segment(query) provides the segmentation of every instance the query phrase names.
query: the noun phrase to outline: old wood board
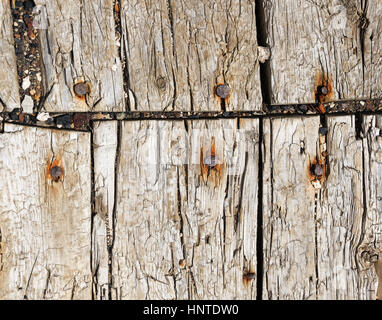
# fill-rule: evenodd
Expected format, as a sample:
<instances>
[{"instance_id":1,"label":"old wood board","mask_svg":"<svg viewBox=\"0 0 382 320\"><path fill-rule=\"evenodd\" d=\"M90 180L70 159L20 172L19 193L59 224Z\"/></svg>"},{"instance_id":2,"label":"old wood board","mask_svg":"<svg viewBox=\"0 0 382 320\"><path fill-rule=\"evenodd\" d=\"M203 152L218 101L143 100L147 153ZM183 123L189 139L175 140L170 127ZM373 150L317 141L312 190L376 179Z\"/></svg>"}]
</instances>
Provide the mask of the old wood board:
<instances>
[{"instance_id":1,"label":"old wood board","mask_svg":"<svg viewBox=\"0 0 382 320\"><path fill-rule=\"evenodd\" d=\"M91 218L90 137L89 133L70 132L27 127L10 124L4 124L4 133L0 134L0 285L0 299L92 299L91 248ZM50 170L59 167L61 171L60 177Z\"/></svg>"},{"instance_id":2,"label":"old wood board","mask_svg":"<svg viewBox=\"0 0 382 320\"><path fill-rule=\"evenodd\" d=\"M354 99L378 97L382 94L381 60L381 39L382 5L380 1L346 0L264 0L267 40L271 51L270 68L272 103L304 103L315 102L317 88L322 85L328 86L329 91L325 99L329 100L338 99Z\"/></svg>"},{"instance_id":3,"label":"old wood board","mask_svg":"<svg viewBox=\"0 0 382 320\"><path fill-rule=\"evenodd\" d=\"M112 299L254 299L256 295L256 248L258 156L258 120L251 120L187 121L144 121L97 123L95 129L95 171L97 214L108 226L109 237L112 248ZM209 169L201 160L214 156L219 159L216 167ZM107 279L105 266L106 258L99 258L99 278ZM97 239L99 248L105 248L107 241L102 235L104 226L100 223L101 230ZM101 158L107 151L110 161ZM115 136L120 136L117 144Z\"/></svg>"},{"instance_id":4,"label":"old wood board","mask_svg":"<svg viewBox=\"0 0 382 320\"><path fill-rule=\"evenodd\" d=\"M7 111L11 111L15 108L20 107L19 88L17 74L15 53L13 44L12 21L10 10L10 3L6 0L1 0L0 3L0 111L6 110Z\"/></svg>"},{"instance_id":5,"label":"old wood board","mask_svg":"<svg viewBox=\"0 0 382 320\"><path fill-rule=\"evenodd\" d=\"M39 24L41 43L42 58L44 73L44 84L47 97L42 109L48 111L124 111L124 101L122 67L115 35L115 26L113 14L113 0L84 1L78 0L66 1L36 0L35 2L40 11ZM78 97L73 90L76 83L84 83L89 86L89 93L84 97Z\"/></svg>"},{"instance_id":6,"label":"old wood board","mask_svg":"<svg viewBox=\"0 0 382 320\"><path fill-rule=\"evenodd\" d=\"M264 279L263 294L265 299L375 299L377 287L376 274L373 264L365 263L364 259L373 255L373 249L365 254L365 246L375 243L375 239L379 239L378 228L373 227L373 223L378 222L378 216L364 208L364 174L372 176L368 171L364 171L364 158L367 160L369 152L374 157L374 150L363 149L365 140L356 139L355 116L331 117L326 118L328 131L326 137L319 133L320 117L266 120L264 125L265 151L264 174L264 231ZM319 181L311 174L311 165L314 161L324 165L324 178ZM374 204L369 192L365 197L370 204Z\"/></svg>"},{"instance_id":7,"label":"old wood board","mask_svg":"<svg viewBox=\"0 0 382 320\"><path fill-rule=\"evenodd\" d=\"M260 108L262 101L259 68L255 10L255 1L241 1L237 3L226 0L181 1L165 0L144 2L136 0L121 0L121 19L124 51L126 59L126 71L128 78L128 102L130 110L149 111L201 111L222 110L222 101L214 95L215 86L226 82L232 90L231 96L224 101L226 110L255 110Z\"/></svg>"}]
</instances>

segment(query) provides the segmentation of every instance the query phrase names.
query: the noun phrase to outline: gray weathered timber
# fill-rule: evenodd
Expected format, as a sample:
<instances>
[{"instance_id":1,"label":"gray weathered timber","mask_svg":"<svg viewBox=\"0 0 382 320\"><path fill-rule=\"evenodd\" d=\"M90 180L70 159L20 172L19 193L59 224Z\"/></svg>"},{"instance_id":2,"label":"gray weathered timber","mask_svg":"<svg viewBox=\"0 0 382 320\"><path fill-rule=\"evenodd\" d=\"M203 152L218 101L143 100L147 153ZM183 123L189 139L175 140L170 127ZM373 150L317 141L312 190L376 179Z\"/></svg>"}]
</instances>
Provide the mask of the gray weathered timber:
<instances>
[{"instance_id":1,"label":"gray weathered timber","mask_svg":"<svg viewBox=\"0 0 382 320\"><path fill-rule=\"evenodd\" d=\"M315 101L315 89L322 83L329 85L329 93L325 100L340 99L354 99L376 97L380 96L382 92L382 80L380 76L381 62L381 30L382 5L381 1L345 0L264 0L268 39L271 52L270 66L272 89L272 103L306 103Z\"/></svg>"},{"instance_id":2,"label":"gray weathered timber","mask_svg":"<svg viewBox=\"0 0 382 320\"><path fill-rule=\"evenodd\" d=\"M315 265L315 215L314 211L315 191L306 176L309 163L316 156L319 124L319 117L311 117L307 118L279 119L264 119L264 159L263 182L263 260L264 271L263 286L263 299L314 299L316 282Z\"/></svg>"},{"instance_id":3,"label":"gray weathered timber","mask_svg":"<svg viewBox=\"0 0 382 320\"><path fill-rule=\"evenodd\" d=\"M256 249L258 157L258 120L235 120L190 121L121 121L119 146L116 146L115 136L104 134L118 131L116 122L95 124L96 155L109 151L110 157L116 155L116 161L107 161L95 155L95 168L97 215L102 218L112 245L112 299L213 299L236 298L253 299L256 294ZM114 190L114 178L108 178L116 162L116 182ZM103 278L106 279L106 266L103 258ZM100 247L108 240L99 237Z\"/></svg>"},{"instance_id":4,"label":"gray weathered timber","mask_svg":"<svg viewBox=\"0 0 382 320\"><path fill-rule=\"evenodd\" d=\"M25 127L12 124L4 124L4 133L0 134L0 299L92 299L92 277L90 265L91 247L91 219L90 134Z\"/></svg>"},{"instance_id":5,"label":"gray weathered timber","mask_svg":"<svg viewBox=\"0 0 382 320\"><path fill-rule=\"evenodd\" d=\"M119 48L115 38L115 27L113 13L113 0L84 1L78 0L65 1L53 0L35 0L36 5L40 7L42 14L40 29L42 57L43 66L45 70L45 90L48 95L43 107L47 111L124 111L124 101L122 67L118 52ZM73 86L79 82L87 82L90 87L90 92L85 98L77 97L74 92ZM46 13L46 23L43 21Z\"/></svg>"},{"instance_id":6,"label":"gray weathered timber","mask_svg":"<svg viewBox=\"0 0 382 320\"><path fill-rule=\"evenodd\" d=\"M366 229L373 238L378 237L378 231L370 227L371 221L365 224L363 200L363 140L356 140L355 116L327 117L328 130L327 138L318 133L321 120L317 117L292 119L271 119L265 121L264 129L265 147L264 182L264 299L375 299L377 286L375 269L365 268L361 258L363 237ZM325 178L316 184L309 168L311 163L318 160L324 165Z\"/></svg>"},{"instance_id":7,"label":"gray weathered timber","mask_svg":"<svg viewBox=\"0 0 382 320\"><path fill-rule=\"evenodd\" d=\"M128 76L128 97L130 110L151 111L201 111L222 110L221 101L214 93L215 85L227 82L231 89L231 97L225 101L227 110L259 110L262 102L259 73L259 58L256 32L255 1L248 0L237 2L225 0L214 1L210 0L174 1L161 0L157 1L121 0L121 19L124 51L126 58L126 69Z\"/></svg>"},{"instance_id":8,"label":"gray weathered timber","mask_svg":"<svg viewBox=\"0 0 382 320\"><path fill-rule=\"evenodd\" d=\"M0 3L0 110L11 111L15 108L20 108L19 88L17 74L15 52L13 44L12 22L10 8L10 2L7 0L1 0Z\"/></svg>"},{"instance_id":9,"label":"gray weathered timber","mask_svg":"<svg viewBox=\"0 0 382 320\"><path fill-rule=\"evenodd\" d=\"M364 140L363 138L364 156L364 172L365 182L364 189L366 202L365 205L365 213L363 219L363 227L360 247L359 252L361 266L368 274L368 279L376 280L374 279L377 275L379 284L377 298L382 300L382 259L381 244L382 240L381 236L382 216L382 196L380 188L382 181L382 139L381 141L382 120L382 116L365 116L363 120ZM376 273L373 271L376 267Z\"/></svg>"},{"instance_id":10,"label":"gray weathered timber","mask_svg":"<svg viewBox=\"0 0 382 320\"><path fill-rule=\"evenodd\" d=\"M95 298L99 300L104 300L109 298L109 258L108 249L111 245L113 230L113 218L115 191L115 168L116 160L118 135L117 131L118 121L111 121L109 122L94 122L94 138L93 142L94 158L94 178L95 182L94 186L95 196L95 213L93 225L93 264L92 268L95 276L94 286Z\"/></svg>"},{"instance_id":11,"label":"gray weathered timber","mask_svg":"<svg viewBox=\"0 0 382 320\"><path fill-rule=\"evenodd\" d=\"M363 201L363 156L362 139L356 139L355 116L348 116L344 117L327 117L328 130L327 141L328 163L328 175L326 186L317 195L316 209L317 251L318 287L317 292L317 299L349 300L354 299L376 299L376 284L373 277L369 278L364 274L359 265L359 247L363 233L363 228L362 224L364 212Z\"/></svg>"}]
</instances>

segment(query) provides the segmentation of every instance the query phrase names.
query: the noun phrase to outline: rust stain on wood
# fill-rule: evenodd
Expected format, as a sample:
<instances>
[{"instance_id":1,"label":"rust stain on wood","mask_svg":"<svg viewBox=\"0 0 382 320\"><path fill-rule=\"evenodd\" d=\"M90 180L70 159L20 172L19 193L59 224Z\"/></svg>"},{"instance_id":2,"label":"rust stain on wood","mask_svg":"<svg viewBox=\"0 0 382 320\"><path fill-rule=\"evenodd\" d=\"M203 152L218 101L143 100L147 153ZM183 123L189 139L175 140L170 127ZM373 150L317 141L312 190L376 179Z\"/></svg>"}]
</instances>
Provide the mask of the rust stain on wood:
<instances>
[{"instance_id":1,"label":"rust stain on wood","mask_svg":"<svg viewBox=\"0 0 382 320\"><path fill-rule=\"evenodd\" d=\"M218 186L220 183L223 174L224 164L222 161L222 157L217 154L216 153L215 143L215 139L216 138L212 137L210 146L204 148L202 147L200 151L200 165L202 180L206 182L210 179L214 186Z\"/></svg>"},{"instance_id":2,"label":"rust stain on wood","mask_svg":"<svg viewBox=\"0 0 382 320\"><path fill-rule=\"evenodd\" d=\"M311 161L310 161L308 166L307 171L308 178L314 188L321 188L325 182L327 173L327 170L325 158L320 158L318 159L316 158Z\"/></svg>"},{"instance_id":3,"label":"rust stain on wood","mask_svg":"<svg viewBox=\"0 0 382 320\"><path fill-rule=\"evenodd\" d=\"M321 71L320 71L316 73L314 83L314 93L313 91L314 98L317 103L319 103L318 110L321 113L325 113L325 109L322 105L322 104L333 100L334 96L333 81L331 77L325 73Z\"/></svg>"},{"instance_id":4,"label":"rust stain on wood","mask_svg":"<svg viewBox=\"0 0 382 320\"><path fill-rule=\"evenodd\" d=\"M256 275L253 269L251 267L249 271L245 270L244 269L243 275L243 279L242 277L243 284L246 288L250 285L252 281L256 279Z\"/></svg>"}]
</instances>

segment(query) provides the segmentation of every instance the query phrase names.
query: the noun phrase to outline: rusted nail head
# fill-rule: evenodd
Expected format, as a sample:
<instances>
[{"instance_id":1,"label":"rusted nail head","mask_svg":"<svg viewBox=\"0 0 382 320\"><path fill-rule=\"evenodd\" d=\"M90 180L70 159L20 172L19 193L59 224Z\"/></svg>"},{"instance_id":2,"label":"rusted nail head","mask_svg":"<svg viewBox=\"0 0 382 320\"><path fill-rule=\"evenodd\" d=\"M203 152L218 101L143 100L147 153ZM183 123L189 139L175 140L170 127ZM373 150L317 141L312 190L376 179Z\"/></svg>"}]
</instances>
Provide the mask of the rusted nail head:
<instances>
[{"instance_id":1,"label":"rusted nail head","mask_svg":"<svg viewBox=\"0 0 382 320\"><path fill-rule=\"evenodd\" d=\"M321 165L317 164L316 164L312 166L312 173L316 176L321 176L323 173L323 167Z\"/></svg>"},{"instance_id":2,"label":"rusted nail head","mask_svg":"<svg viewBox=\"0 0 382 320\"><path fill-rule=\"evenodd\" d=\"M59 166L55 166L50 169L50 174L52 177L54 181L58 181L62 174L62 170Z\"/></svg>"},{"instance_id":3,"label":"rusted nail head","mask_svg":"<svg viewBox=\"0 0 382 320\"><path fill-rule=\"evenodd\" d=\"M228 97L230 95L231 91L230 87L228 85L224 84L222 85L218 85L216 88L216 93L219 97L224 99Z\"/></svg>"},{"instance_id":4,"label":"rusted nail head","mask_svg":"<svg viewBox=\"0 0 382 320\"><path fill-rule=\"evenodd\" d=\"M79 83L74 86L74 92L79 96L83 96L89 93L89 86L85 83Z\"/></svg>"},{"instance_id":5,"label":"rusted nail head","mask_svg":"<svg viewBox=\"0 0 382 320\"><path fill-rule=\"evenodd\" d=\"M248 280L252 280L255 279L255 273L251 272L249 273L244 274L244 278Z\"/></svg>"},{"instance_id":6,"label":"rusted nail head","mask_svg":"<svg viewBox=\"0 0 382 320\"><path fill-rule=\"evenodd\" d=\"M320 91L322 95L327 95L328 93L328 88L325 86L321 86Z\"/></svg>"},{"instance_id":7,"label":"rusted nail head","mask_svg":"<svg viewBox=\"0 0 382 320\"><path fill-rule=\"evenodd\" d=\"M218 161L218 158L214 155L208 155L210 156L206 156L203 160L204 165L205 165L209 168L213 168L217 165Z\"/></svg>"}]
</instances>

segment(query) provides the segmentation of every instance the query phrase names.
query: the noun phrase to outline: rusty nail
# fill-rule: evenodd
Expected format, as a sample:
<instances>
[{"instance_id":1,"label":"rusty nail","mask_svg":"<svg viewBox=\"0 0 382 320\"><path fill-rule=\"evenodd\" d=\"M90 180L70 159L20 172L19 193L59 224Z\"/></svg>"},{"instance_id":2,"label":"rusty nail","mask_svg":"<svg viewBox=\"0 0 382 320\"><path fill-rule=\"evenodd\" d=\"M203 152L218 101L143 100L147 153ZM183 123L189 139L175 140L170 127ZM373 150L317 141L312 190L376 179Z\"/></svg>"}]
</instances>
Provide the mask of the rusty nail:
<instances>
[{"instance_id":1,"label":"rusty nail","mask_svg":"<svg viewBox=\"0 0 382 320\"><path fill-rule=\"evenodd\" d=\"M252 280L255 279L255 273L251 272L247 273L245 273L243 277L248 280Z\"/></svg>"},{"instance_id":2,"label":"rusty nail","mask_svg":"<svg viewBox=\"0 0 382 320\"><path fill-rule=\"evenodd\" d=\"M206 156L203 160L204 165L205 165L209 168L213 168L217 165L218 161L218 158L214 155L208 155L210 156Z\"/></svg>"},{"instance_id":3,"label":"rusty nail","mask_svg":"<svg viewBox=\"0 0 382 320\"><path fill-rule=\"evenodd\" d=\"M74 92L79 96L83 96L89 93L89 86L85 83L79 83L74 86Z\"/></svg>"},{"instance_id":4,"label":"rusty nail","mask_svg":"<svg viewBox=\"0 0 382 320\"><path fill-rule=\"evenodd\" d=\"M316 176L321 176L323 173L323 167L321 165L317 164L313 165L311 169L312 173Z\"/></svg>"},{"instance_id":5,"label":"rusty nail","mask_svg":"<svg viewBox=\"0 0 382 320\"><path fill-rule=\"evenodd\" d=\"M228 85L224 84L220 85L219 84L216 88L216 93L219 97L224 99L228 97L230 95L231 91L230 87Z\"/></svg>"},{"instance_id":6,"label":"rusty nail","mask_svg":"<svg viewBox=\"0 0 382 320\"><path fill-rule=\"evenodd\" d=\"M53 180L57 182L62 174L62 170L59 166L55 166L50 169L50 175L52 176Z\"/></svg>"},{"instance_id":7,"label":"rusty nail","mask_svg":"<svg viewBox=\"0 0 382 320\"><path fill-rule=\"evenodd\" d=\"M328 93L328 88L325 86L321 86L320 89L321 94L323 95L327 95Z\"/></svg>"}]
</instances>

